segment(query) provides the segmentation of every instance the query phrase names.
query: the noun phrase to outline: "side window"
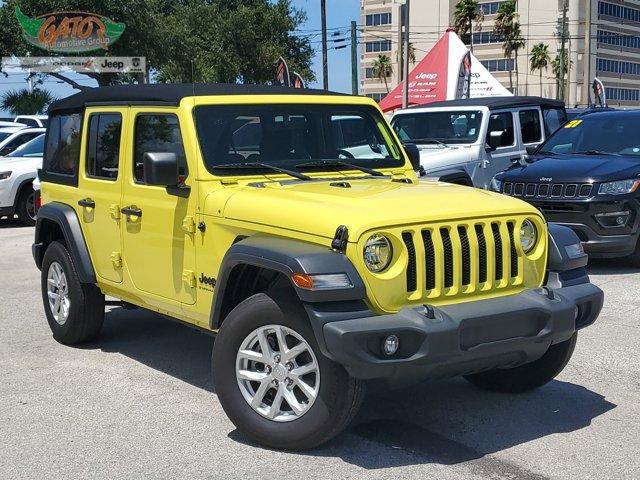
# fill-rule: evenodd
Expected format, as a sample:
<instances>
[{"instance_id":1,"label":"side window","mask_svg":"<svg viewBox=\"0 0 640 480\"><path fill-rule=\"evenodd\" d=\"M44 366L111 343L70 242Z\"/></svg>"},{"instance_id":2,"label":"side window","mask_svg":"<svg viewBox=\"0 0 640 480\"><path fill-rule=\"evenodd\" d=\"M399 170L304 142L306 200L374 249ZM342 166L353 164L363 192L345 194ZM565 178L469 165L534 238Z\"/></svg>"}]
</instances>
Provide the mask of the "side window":
<instances>
[{"instance_id":1,"label":"side window","mask_svg":"<svg viewBox=\"0 0 640 480\"><path fill-rule=\"evenodd\" d=\"M151 152L155 153L168 152L175 153L178 161L178 171L181 183L188 177L188 170L184 148L177 116L173 114L141 114L136 117L134 132L135 137L134 144L134 177L137 183L144 183L144 173L143 156L145 152Z\"/></svg>"},{"instance_id":2,"label":"side window","mask_svg":"<svg viewBox=\"0 0 640 480\"><path fill-rule=\"evenodd\" d=\"M548 137L550 135L560 128L567 120L566 111L562 109L556 108L549 108L543 109L543 113L545 124L545 131Z\"/></svg>"},{"instance_id":3,"label":"side window","mask_svg":"<svg viewBox=\"0 0 640 480\"><path fill-rule=\"evenodd\" d=\"M491 132L498 131L503 132L501 138L498 148L504 147L513 146L515 142L513 116L511 112L502 112L500 113L495 113L490 116L489 122L489 126L487 134L488 136Z\"/></svg>"},{"instance_id":4,"label":"side window","mask_svg":"<svg viewBox=\"0 0 640 480\"><path fill-rule=\"evenodd\" d=\"M540 120L540 115L538 110L523 110L519 112L519 116L523 143L526 144L540 142L542 139L542 130Z\"/></svg>"},{"instance_id":5,"label":"side window","mask_svg":"<svg viewBox=\"0 0 640 480\"><path fill-rule=\"evenodd\" d=\"M72 177L77 175L77 169L79 161L80 151L81 130L82 116L78 113L56 115L51 118L48 131L43 162L43 168L44 172L56 175L62 175Z\"/></svg>"},{"instance_id":6,"label":"side window","mask_svg":"<svg viewBox=\"0 0 640 480\"><path fill-rule=\"evenodd\" d=\"M88 176L104 179L115 180L118 174L120 141L122 124L122 116L118 113L111 113L107 114L94 114L90 116L89 123L89 129L87 145L86 166L86 172Z\"/></svg>"}]
</instances>

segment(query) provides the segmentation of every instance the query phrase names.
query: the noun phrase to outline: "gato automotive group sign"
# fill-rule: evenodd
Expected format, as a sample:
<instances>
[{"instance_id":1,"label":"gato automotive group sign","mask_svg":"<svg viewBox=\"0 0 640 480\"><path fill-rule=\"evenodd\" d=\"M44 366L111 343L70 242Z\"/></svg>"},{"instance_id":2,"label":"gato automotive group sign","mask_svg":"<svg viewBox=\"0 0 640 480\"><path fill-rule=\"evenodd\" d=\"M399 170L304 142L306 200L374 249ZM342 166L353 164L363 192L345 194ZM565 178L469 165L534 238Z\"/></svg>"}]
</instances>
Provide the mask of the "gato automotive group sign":
<instances>
[{"instance_id":1,"label":"gato automotive group sign","mask_svg":"<svg viewBox=\"0 0 640 480\"><path fill-rule=\"evenodd\" d=\"M81 12L59 12L40 15L34 18L28 17L16 6L15 14L22 29L24 39L30 44L50 52L67 53L75 53L88 52L102 49L106 50L121 36L125 29L125 24L115 22L106 17L91 13Z\"/></svg>"}]
</instances>

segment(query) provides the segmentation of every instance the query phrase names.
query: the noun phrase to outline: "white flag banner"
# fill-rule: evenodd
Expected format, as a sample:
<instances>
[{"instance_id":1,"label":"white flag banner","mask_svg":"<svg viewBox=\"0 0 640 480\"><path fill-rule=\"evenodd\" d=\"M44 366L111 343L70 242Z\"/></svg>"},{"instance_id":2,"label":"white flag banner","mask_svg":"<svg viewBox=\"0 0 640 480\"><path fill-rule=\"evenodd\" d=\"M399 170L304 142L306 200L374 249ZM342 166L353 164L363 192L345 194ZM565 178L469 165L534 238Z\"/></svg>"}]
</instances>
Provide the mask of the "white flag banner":
<instances>
[{"instance_id":1,"label":"white flag banner","mask_svg":"<svg viewBox=\"0 0 640 480\"><path fill-rule=\"evenodd\" d=\"M8 73L24 71L47 73L55 72L98 73L146 73L146 57L109 57L105 56L87 57L61 57L2 57L2 70Z\"/></svg>"}]
</instances>

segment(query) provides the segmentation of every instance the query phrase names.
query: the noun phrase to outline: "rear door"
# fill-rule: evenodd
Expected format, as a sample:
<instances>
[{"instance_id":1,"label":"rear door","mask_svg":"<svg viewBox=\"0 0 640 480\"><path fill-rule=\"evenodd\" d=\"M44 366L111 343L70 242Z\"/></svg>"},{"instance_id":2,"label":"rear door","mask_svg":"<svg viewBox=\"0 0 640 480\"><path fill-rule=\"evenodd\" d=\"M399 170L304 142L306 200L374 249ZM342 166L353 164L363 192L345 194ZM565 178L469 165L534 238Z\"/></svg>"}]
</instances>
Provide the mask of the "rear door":
<instances>
[{"instance_id":1,"label":"rear door","mask_svg":"<svg viewBox=\"0 0 640 480\"><path fill-rule=\"evenodd\" d=\"M126 121L126 109L88 109L84 119L84 138L78 183L77 209L92 260L97 276L104 280L117 283L122 282L122 254L120 230L120 202L122 191L121 155L124 150L124 139L122 134Z\"/></svg>"}]
</instances>

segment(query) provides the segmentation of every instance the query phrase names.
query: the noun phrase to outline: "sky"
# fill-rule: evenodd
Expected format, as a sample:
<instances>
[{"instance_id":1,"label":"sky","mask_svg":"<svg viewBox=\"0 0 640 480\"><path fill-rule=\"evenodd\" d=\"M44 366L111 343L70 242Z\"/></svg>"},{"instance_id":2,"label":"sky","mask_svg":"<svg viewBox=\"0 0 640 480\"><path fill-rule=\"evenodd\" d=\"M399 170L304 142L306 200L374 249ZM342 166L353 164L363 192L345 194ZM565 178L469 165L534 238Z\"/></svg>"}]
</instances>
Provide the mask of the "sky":
<instances>
[{"instance_id":1,"label":"sky","mask_svg":"<svg viewBox=\"0 0 640 480\"><path fill-rule=\"evenodd\" d=\"M351 59L349 46L351 20L358 21L359 17L360 0L327 0L327 26L329 33L328 67L329 73L329 89L334 91L351 93ZM292 0L292 5L297 8L306 12L308 17L307 22L299 27L295 34L309 37L311 44L314 49L313 67L317 80L307 86L312 87L322 87L322 69L320 0ZM0 76L0 96L10 90L20 89L26 86L26 74L12 74L5 78ZM77 92L65 83L52 78L48 77L44 85L57 98L62 98ZM97 86L94 81L80 74L70 74L69 77L87 86ZM332 39L345 38L347 47L339 50L332 50ZM142 55L144 52L134 52Z\"/></svg>"}]
</instances>

